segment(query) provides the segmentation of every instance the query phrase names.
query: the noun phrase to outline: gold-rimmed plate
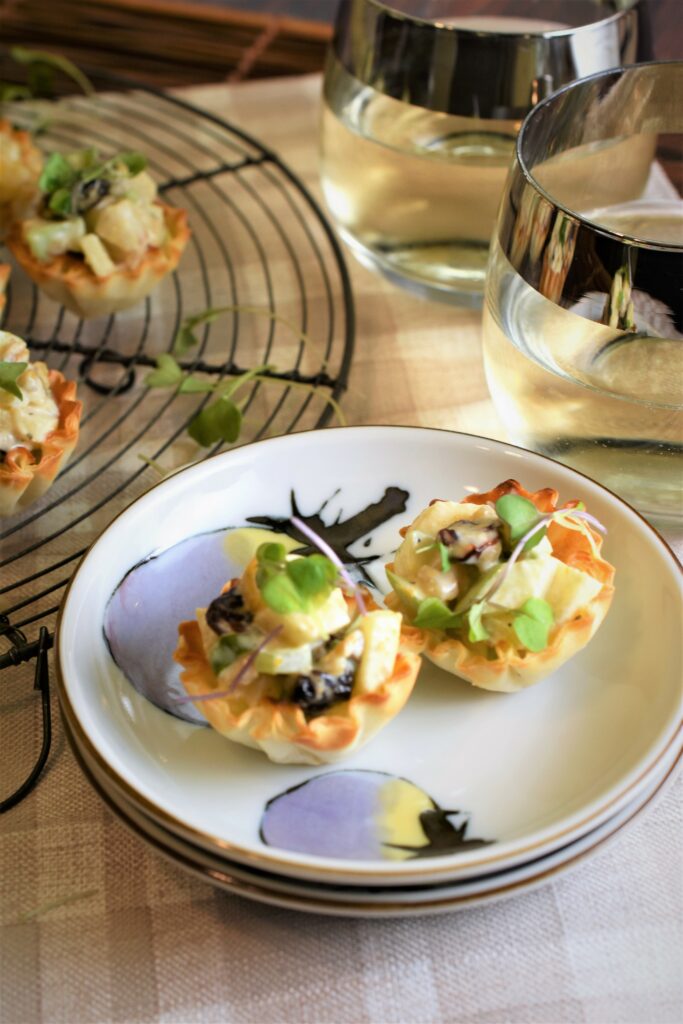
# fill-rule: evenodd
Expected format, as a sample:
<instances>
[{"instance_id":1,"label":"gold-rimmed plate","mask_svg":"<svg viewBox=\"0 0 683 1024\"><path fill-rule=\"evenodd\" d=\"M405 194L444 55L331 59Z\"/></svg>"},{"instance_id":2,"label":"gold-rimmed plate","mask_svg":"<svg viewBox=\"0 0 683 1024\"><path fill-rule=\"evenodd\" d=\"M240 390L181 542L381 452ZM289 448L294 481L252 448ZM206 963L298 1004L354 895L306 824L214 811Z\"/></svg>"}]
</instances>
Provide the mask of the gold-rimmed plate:
<instances>
[{"instance_id":1,"label":"gold-rimmed plate","mask_svg":"<svg viewBox=\"0 0 683 1024\"><path fill-rule=\"evenodd\" d=\"M167 830L199 846L256 869L319 882L394 886L458 880L512 867L556 850L594 829L625 807L652 779L662 759L680 746L681 688L679 629L681 599L679 566L662 540L633 510L596 483L552 461L499 442L442 431L392 427L366 427L294 435L246 446L190 467L157 485L116 519L86 555L74 577L61 614L57 637L60 701L77 743L129 801ZM207 587L200 605L216 595L205 564L222 579L236 573L220 540L224 531L264 518L271 524L297 511L357 531L345 537L348 551L382 587L383 567L398 543L398 529L431 500L486 489L512 476L529 488L557 487L563 500L580 497L608 528L604 554L616 565L616 596L605 624L587 648L550 678L522 693L501 696L476 689L426 663L407 707L366 747L336 768L273 765L259 752L230 743L212 730L168 714L131 683L114 659L105 627L112 596L137 565L154 568L154 584L130 601L130 618L119 623L119 635L136 629L160 663L157 677L170 687L174 630L183 602ZM348 803L337 810L338 829L355 828L361 837L354 856L324 855L267 843L262 825L267 808L286 792L341 770L357 789L356 806L368 807L385 777L404 779L428 796L448 827L427 846L408 850L400 860L384 841L371 812L354 817ZM201 559L193 539L220 539L210 558ZM185 544L192 557L174 561Z\"/></svg>"}]
</instances>

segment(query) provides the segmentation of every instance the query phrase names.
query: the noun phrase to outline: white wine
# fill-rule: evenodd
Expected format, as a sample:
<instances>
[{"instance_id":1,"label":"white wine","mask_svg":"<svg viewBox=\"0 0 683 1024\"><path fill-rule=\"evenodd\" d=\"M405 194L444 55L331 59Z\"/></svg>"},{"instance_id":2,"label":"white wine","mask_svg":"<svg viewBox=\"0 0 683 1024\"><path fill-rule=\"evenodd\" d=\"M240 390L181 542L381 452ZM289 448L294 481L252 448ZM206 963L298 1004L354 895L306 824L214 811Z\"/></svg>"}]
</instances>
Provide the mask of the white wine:
<instances>
[{"instance_id":1,"label":"white wine","mask_svg":"<svg viewBox=\"0 0 683 1024\"><path fill-rule=\"evenodd\" d=\"M491 395L512 441L562 461L602 483L653 518L673 521L683 516L683 337L674 322L672 311L646 293L635 291L631 294L638 332L619 330L586 317L600 318L607 296L602 293L588 293L572 309L565 309L541 295L518 275L495 241L492 249L483 326L485 367ZM682 202L636 203L590 213L589 219L631 237L675 244L683 242Z\"/></svg>"},{"instance_id":2,"label":"white wine","mask_svg":"<svg viewBox=\"0 0 683 1024\"><path fill-rule=\"evenodd\" d=\"M519 122L467 118L428 110L385 96L354 79L332 55L326 72L321 143L321 175L326 202L342 234L361 260L396 276L430 288L471 292L478 302L485 277L488 248L506 175L512 160Z\"/></svg>"}]
</instances>

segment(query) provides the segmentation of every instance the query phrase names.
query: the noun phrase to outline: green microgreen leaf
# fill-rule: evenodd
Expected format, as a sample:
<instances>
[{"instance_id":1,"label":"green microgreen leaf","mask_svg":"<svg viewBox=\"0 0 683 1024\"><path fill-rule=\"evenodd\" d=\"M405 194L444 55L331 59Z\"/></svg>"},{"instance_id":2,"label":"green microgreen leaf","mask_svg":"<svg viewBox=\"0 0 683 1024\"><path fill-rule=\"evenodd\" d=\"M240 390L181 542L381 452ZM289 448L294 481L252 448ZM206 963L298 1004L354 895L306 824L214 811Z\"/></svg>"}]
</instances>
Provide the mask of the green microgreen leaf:
<instances>
[{"instance_id":1,"label":"green microgreen leaf","mask_svg":"<svg viewBox=\"0 0 683 1024\"><path fill-rule=\"evenodd\" d=\"M286 562L286 571L294 583L299 593L306 599L322 599L327 597L332 590L337 579L338 571L336 567L329 558L321 554L315 554Z\"/></svg>"},{"instance_id":2,"label":"green microgreen leaf","mask_svg":"<svg viewBox=\"0 0 683 1024\"><path fill-rule=\"evenodd\" d=\"M440 542L439 542L438 546L441 564L441 569L444 573L450 571L451 565L447 546Z\"/></svg>"},{"instance_id":3,"label":"green microgreen leaf","mask_svg":"<svg viewBox=\"0 0 683 1024\"><path fill-rule=\"evenodd\" d=\"M551 606L544 599L530 598L524 604L514 617L513 624L513 629L519 641L529 650L533 652L539 652L548 647L549 631L554 622L554 617Z\"/></svg>"},{"instance_id":4,"label":"green microgreen leaf","mask_svg":"<svg viewBox=\"0 0 683 1024\"><path fill-rule=\"evenodd\" d=\"M264 580L260 588L262 597L269 608L279 614L289 614L297 612L307 612L309 603L300 595L294 582L286 573L277 573Z\"/></svg>"},{"instance_id":5,"label":"green microgreen leaf","mask_svg":"<svg viewBox=\"0 0 683 1024\"><path fill-rule=\"evenodd\" d=\"M146 157L139 152L135 151L119 153L114 159L115 162L119 162L124 164L128 170L131 176L135 176L146 169L148 162Z\"/></svg>"},{"instance_id":6,"label":"green microgreen leaf","mask_svg":"<svg viewBox=\"0 0 683 1024\"><path fill-rule=\"evenodd\" d=\"M5 102L10 103L19 100L30 98L32 94L28 87L9 83L0 83L0 102Z\"/></svg>"},{"instance_id":7,"label":"green microgreen leaf","mask_svg":"<svg viewBox=\"0 0 683 1024\"><path fill-rule=\"evenodd\" d=\"M283 543L266 542L259 545L256 555L259 565L264 565L267 563L273 563L278 568L283 567L286 560L287 551Z\"/></svg>"},{"instance_id":8,"label":"green microgreen leaf","mask_svg":"<svg viewBox=\"0 0 683 1024\"><path fill-rule=\"evenodd\" d=\"M551 605L544 599L531 597L522 606L520 610L527 615L537 621L549 627L554 623L554 614Z\"/></svg>"},{"instance_id":9,"label":"green microgreen leaf","mask_svg":"<svg viewBox=\"0 0 683 1024\"><path fill-rule=\"evenodd\" d=\"M482 622L482 616L485 604L483 600L472 605L467 613L468 631L468 640L473 643L482 641L488 639L490 635Z\"/></svg>"},{"instance_id":10,"label":"green microgreen leaf","mask_svg":"<svg viewBox=\"0 0 683 1024\"><path fill-rule=\"evenodd\" d=\"M183 376L183 372L174 357L167 353L162 353L155 358L157 369L150 372L144 379L144 383L147 387L154 388L160 388L177 387L181 381Z\"/></svg>"},{"instance_id":11,"label":"green microgreen leaf","mask_svg":"<svg viewBox=\"0 0 683 1024\"><path fill-rule=\"evenodd\" d=\"M209 447L221 441L232 443L238 439L242 422L242 415L238 407L230 400L222 396L205 407L193 418L188 427L188 435L202 447Z\"/></svg>"},{"instance_id":12,"label":"green microgreen leaf","mask_svg":"<svg viewBox=\"0 0 683 1024\"><path fill-rule=\"evenodd\" d=\"M41 84L41 75L48 71L58 70L76 83L86 95L92 95L95 91L87 76L70 60L60 55L53 54L40 50L33 50L18 46L13 46L10 51L11 58L18 63L38 70L38 84ZM52 84L45 79L47 84Z\"/></svg>"},{"instance_id":13,"label":"green microgreen leaf","mask_svg":"<svg viewBox=\"0 0 683 1024\"><path fill-rule=\"evenodd\" d=\"M72 191L68 188L58 188L50 197L48 204L49 209L60 216L67 217L72 213L71 204Z\"/></svg>"},{"instance_id":14,"label":"green microgreen leaf","mask_svg":"<svg viewBox=\"0 0 683 1024\"><path fill-rule=\"evenodd\" d=\"M207 393L215 391L215 382L206 379L202 379L189 375L183 379L179 387L179 393L186 394Z\"/></svg>"},{"instance_id":15,"label":"green microgreen leaf","mask_svg":"<svg viewBox=\"0 0 683 1024\"><path fill-rule=\"evenodd\" d=\"M173 345L173 352L177 355L181 356L187 353L189 350L198 345L198 339L190 327L184 322L176 333Z\"/></svg>"},{"instance_id":16,"label":"green microgreen leaf","mask_svg":"<svg viewBox=\"0 0 683 1024\"><path fill-rule=\"evenodd\" d=\"M423 628L444 630L458 627L462 622L462 616L454 614L443 601L434 597L428 597L420 601L414 623L418 627Z\"/></svg>"},{"instance_id":17,"label":"green microgreen leaf","mask_svg":"<svg viewBox=\"0 0 683 1024\"><path fill-rule=\"evenodd\" d=\"M0 388L8 392L20 400L23 398L23 394L17 382L18 379L28 366L28 362L0 361Z\"/></svg>"},{"instance_id":18,"label":"green microgreen leaf","mask_svg":"<svg viewBox=\"0 0 683 1024\"><path fill-rule=\"evenodd\" d=\"M501 497L495 504L496 513L503 522L505 538L509 549L514 548L517 543L543 516L531 501L519 495L509 494ZM546 529L540 530L531 536L524 546L524 552L529 551L539 543L546 534Z\"/></svg>"},{"instance_id":19,"label":"green microgreen leaf","mask_svg":"<svg viewBox=\"0 0 683 1024\"><path fill-rule=\"evenodd\" d=\"M41 191L49 194L61 189L71 189L78 179L78 173L61 153L53 152L45 162L38 184Z\"/></svg>"},{"instance_id":20,"label":"green microgreen leaf","mask_svg":"<svg viewBox=\"0 0 683 1024\"><path fill-rule=\"evenodd\" d=\"M256 578L257 585L266 604L279 614L289 614L293 612L307 612L329 596L337 580L338 569L330 559L320 554L288 560L285 546L280 543L266 543L259 546L256 555L258 563Z\"/></svg>"}]
</instances>

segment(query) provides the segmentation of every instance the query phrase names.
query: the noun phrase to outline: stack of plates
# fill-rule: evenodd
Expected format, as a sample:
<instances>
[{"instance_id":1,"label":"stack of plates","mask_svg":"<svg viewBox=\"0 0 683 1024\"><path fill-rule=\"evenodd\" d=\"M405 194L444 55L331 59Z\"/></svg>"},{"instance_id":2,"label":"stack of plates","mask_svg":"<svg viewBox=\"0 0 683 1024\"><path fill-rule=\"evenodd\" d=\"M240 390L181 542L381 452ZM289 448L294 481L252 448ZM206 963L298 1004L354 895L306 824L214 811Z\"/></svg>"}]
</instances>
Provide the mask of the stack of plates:
<instances>
[{"instance_id":1,"label":"stack of plates","mask_svg":"<svg viewBox=\"0 0 683 1024\"><path fill-rule=\"evenodd\" d=\"M58 628L59 695L67 734L88 779L120 819L164 856L208 881L259 901L318 913L376 916L434 913L486 902L533 888L588 857L650 804L673 774L681 755L680 567L663 541L633 510L596 483L545 458L493 441L440 431L371 427L302 434L260 442L209 459L161 482L118 517L88 552L71 583ZM334 527L335 539L384 590L383 566L398 545L398 530L434 497L457 499L514 476L529 489L556 487L562 501L579 497L608 530L603 553L617 567L615 600L604 624L589 646L549 679L514 696L480 691L426 663L407 706L372 742L340 765L316 767L271 764L262 753L231 743L200 722L178 718L172 695L178 684L172 656L177 622L214 597L223 581L240 572L224 533L256 519L274 527L294 511Z\"/></svg>"}]
</instances>

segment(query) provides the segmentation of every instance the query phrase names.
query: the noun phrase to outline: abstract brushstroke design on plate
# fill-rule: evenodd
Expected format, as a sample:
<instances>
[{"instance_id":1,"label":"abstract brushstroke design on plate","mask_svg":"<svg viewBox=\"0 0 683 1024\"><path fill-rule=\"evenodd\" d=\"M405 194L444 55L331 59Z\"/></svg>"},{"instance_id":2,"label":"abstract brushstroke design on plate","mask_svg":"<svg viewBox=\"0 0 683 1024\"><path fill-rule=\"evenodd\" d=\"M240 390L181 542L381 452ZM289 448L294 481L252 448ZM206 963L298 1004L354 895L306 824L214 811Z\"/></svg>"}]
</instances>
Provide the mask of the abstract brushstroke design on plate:
<instances>
[{"instance_id":1,"label":"abstract brushstroke design on plate","mask_svg":"<svg viewBox=\"0 0 683 1024\"><path fill-rule=\"evenodd\" d=\"M207 724L203 714L188 703L177 703L184 692L180 679L180 667L173 659L178 637L178 623L194 618L197 608L206 606L219 594L226 581L242 571L234 543L240 533L280 534L292 550L310 552L309 542L294 527L288 516L276 517L256 515L247 518L247 522L262 529L230 527L188 538L158 554L151 556L130 569L116 588L108 603L103 626L105 639L114 661L137 691L161 709L181 719L203 726ZM290 493L291 515L297 516L326 540L342 560L372 586L376 586L365 568L380 555L353 555L349 548L407 507L408 492L397 487L387 487L380 499L343 521L340 515L329 525L323 522L322 513L339 491L324 501L314 513L307 515L300 510L294 491Z\"/></svg>"},{"instance_id":2,"label":"abstract brushstroke design on plate","mask_svg":"<svg viewBox=\"0 0 683 1024\"><path fill-rule=\"evenodd\" d=\"M492 840L466 837L470 815L460 811L441 809L430 796L410 781L387 773L365 770L340 770L316 776L274 797L266 804L260 830L261 839L268 845L295 852L324 857L357 860L403 860L446 855L491 844Z\"/></svg>"}]
</instances>

